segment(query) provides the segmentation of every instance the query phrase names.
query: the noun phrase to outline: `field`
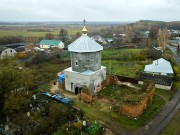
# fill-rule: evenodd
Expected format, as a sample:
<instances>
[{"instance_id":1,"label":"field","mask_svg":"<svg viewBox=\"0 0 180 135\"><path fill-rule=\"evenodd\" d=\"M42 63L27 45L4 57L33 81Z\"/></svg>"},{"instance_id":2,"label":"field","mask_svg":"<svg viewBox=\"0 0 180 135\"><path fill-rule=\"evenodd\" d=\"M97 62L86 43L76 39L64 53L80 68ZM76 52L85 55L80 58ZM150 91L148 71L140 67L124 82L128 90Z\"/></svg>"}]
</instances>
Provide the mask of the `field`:
<instances>
[{"instance_id":1,"label":"field","mask_svg":"<svg viewBox=\"0 0 180 135\"><path fill-rule=\"evenodd\" d=\"M45 25L28 25L18 26L14 25L10 26L6 26L0 25L0 37L10 36L14 36L31 37L43 37L46 35L44 34L50 33L55 36L58 36L59 34L60 29L62 28L66 30L67 30L69 35L74 35L78 32L82 33L81 32L83 26L81 25L47 25L43 24ZM89 26L88 28L87 26L88 32L94 32L100 30L102 28L107 27L105 26L101 27L93 26Z\"/></svg>"},{"instance_id":2,"label":"field","mask_svg":"<svg viewBox=\"0 0 180 135\"><path fill-rule=\"evenodd\" d=\"M58 36L59 35L59 31L58 29L56 30L51 30L46 32L36 31L27 31L26 29L22 30L24 29L20 30L13 29L11 30L0 30L0 37L9 36L15 36L30 37L43 37L46 35L44 34L50 33L55 36ZM74 35L78 32L81 32L81 29L68 29L68 34L70 35Z\"/></svg>"}]
</instances>

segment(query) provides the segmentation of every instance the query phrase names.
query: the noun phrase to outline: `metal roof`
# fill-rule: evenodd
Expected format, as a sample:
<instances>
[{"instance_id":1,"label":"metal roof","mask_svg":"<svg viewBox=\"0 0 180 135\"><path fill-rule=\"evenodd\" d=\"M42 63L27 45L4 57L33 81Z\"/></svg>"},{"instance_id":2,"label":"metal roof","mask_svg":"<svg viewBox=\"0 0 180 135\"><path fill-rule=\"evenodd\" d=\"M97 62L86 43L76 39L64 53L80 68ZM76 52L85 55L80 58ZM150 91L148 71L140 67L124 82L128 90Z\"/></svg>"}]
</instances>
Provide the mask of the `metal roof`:
<instances>
[{"instance_id":1,"label":"metal roof","mask_svg":"<svg viewBox=\"0 0 180 135\"><path fill-rule=\"evenodd\" d=\"M57 40L41 40L40 44L44 45L57 46L63 41Z\"/></svg>"},{"instance_id":2,"label":"metal roof","mask_svg":"<svg viewBox=\"0 0 180 135\"><path fill-rule=\"evenodd\" d=\"M82 34L82 36L80 37L68 46L68 50L72 52L95 52L103 50L103 47L99 44L93 40L89 37L88 38L87 34Z\"/></svg>"},{"instance_id":3,"label":"metal roof","mask_svg":"<svg viewBox=\"0 0 180 135\"><path fill-rule=\"evenodd\" d=\"M173 74L173 70L171 65L170 62L169 62L166 60L162 58L159 59L155 60L154 60L152 64L146 65L144 71L147 72L151 72L165 74L163 75L169 74Z\"/></svg>"},{"instance_id":4,"label":"metal roof","mask_svg":"<svg viewBox=\"0 0 180 135\"><path fill-rule=\"evenodd\" d=\"M6 47L0 47L0 54L5 50L8 48Z\"/></svg>"}]
</instances>

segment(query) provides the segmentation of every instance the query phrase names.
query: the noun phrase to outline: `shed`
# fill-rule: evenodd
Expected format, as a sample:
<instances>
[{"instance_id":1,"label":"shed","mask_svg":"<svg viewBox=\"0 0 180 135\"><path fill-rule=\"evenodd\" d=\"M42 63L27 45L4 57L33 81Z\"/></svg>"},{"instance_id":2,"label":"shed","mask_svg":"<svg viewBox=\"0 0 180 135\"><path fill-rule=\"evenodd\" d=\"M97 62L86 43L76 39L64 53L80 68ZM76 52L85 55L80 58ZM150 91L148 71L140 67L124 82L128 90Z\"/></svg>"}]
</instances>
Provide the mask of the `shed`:
<instances>
[{"instance_id":1,"label":"shed","mask_svg":"<svg viewBox=\"0 0 180 135\"><path fill-rule=\"evenodd\" d=\"M54 47L64 48L64 43L62 41L58 40L41 40L40 44L40 48L44 49L48 49Z\"/></svg>"},{"instance_id":2,"label":"shed","mask_svg":"<svg viewBox=\"0 0 180 135\"><path fill-rule=\"evenodd\" d=\"M169 62L166 60L162 58L159 59L155 60L154 60L152 64L146 65L144 71L146 72L155 73L159 73L163 75L172 74L173 74L173 70L171 65L170 62Z\"/></svg>"}]
</instances>

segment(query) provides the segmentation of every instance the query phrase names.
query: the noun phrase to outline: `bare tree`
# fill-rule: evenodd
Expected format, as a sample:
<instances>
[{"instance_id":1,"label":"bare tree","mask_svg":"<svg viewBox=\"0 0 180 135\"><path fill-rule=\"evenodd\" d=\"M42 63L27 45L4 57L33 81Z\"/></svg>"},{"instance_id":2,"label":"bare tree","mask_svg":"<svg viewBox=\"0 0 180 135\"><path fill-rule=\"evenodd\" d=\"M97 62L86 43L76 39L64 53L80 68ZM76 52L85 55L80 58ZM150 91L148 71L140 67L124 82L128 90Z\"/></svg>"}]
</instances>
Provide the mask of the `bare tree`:
<instances>
[{"instance_id":1,"label":"bare tree","mask_svg":"<svg viewBox=\"0 0 180 135\"><path fill-rule=\"evenodd\" d=\"M45 38L49 40L53 39L53 35L51 33L47 33L45 36Z\"/></svg>"},{"instance_id":2,"label":"bare tree","mask_svg":"<svg viewBox=\"0 0 180 135\"><path fill-rule=\"evenodd\" d=\"M158 30L157 27L153 26L152 26L149 31L150 33L149 32L149 37L152 41L153 40L157 39Z\"/></svg>"},{"instance_id":3,"label":"bare tree","mask_svg":"<svg viewBox=\"0 0 180 135\"><path fill-rule=\"evenodd\" d=\"M158 40L159 48L160 46L163 52L166 48L168 37L169 37L167 29L162 29L164 30L159 30L157 40Z\"/></svg>"}]
</instances>

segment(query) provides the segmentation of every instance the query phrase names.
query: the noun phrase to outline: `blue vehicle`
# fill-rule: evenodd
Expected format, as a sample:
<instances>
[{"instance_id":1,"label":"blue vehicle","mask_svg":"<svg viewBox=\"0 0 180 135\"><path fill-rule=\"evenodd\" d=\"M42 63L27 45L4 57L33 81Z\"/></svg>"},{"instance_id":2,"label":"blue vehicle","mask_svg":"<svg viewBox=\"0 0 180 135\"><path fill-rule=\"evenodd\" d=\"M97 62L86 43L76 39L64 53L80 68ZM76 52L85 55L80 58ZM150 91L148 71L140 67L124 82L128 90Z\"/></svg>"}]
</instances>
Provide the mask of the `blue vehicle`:
<instances>
[{"instance_id":1,"label":"blue vehicle","mask_svg":"<svg viewBox=\"0 0 180 135\"><path fill-rule=\"evenodd\" d=\"M73 99L63 95L59 93L60 94L56 94L54 95L48 92L45 92L42 94L53 99L58 102L61 102L67 104L71 103L73 100Z\"/></svg>"},{"instance_id":2,"label":"blue vehicle","mask_svg":"<svg viewBox=\"0 0 180 135\"><path fill-rule=\"evenodd\" d=\"M63 96L63 95L59 93L60 94L53 95L52 98L57 101L60 102L64 102L62 103L68 104L73 101L73 99L66 96Z\"/></svg>"},{"instance_id":3,"label":"blue vehicle","mask_svg":"<svg viewBox=\"0 0 180 135\"><path fill-rule=\"evenodd\" d=\"M53 94L52 94L48 92L43 92L42 94L48 97L51 97L52 99Z\"/></svg>"}]
</instances>

